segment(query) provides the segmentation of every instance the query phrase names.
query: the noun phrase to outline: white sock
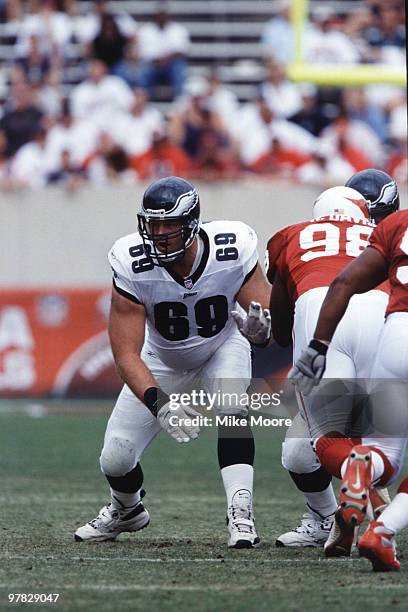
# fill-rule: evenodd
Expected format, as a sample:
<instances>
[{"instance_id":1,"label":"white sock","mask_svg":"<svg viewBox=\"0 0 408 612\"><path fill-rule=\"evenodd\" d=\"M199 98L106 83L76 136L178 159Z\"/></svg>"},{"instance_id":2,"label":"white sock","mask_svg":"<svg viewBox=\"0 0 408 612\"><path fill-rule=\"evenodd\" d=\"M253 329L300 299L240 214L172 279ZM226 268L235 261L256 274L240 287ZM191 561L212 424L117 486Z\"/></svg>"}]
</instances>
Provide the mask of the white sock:
<instances>
[{"instance_id":1,"label":"white sock","mask_svg":"<svg viewBox=\"0 0 408 612\"><path fill-rule=\"evenodd\" d=\"M139 503L141 499L140 494L140 490L134 493L128 493L120 492L110 488L111 494L111 499L112 503L117 509L122 510L125 508L134 507L138 503Z\"/></svg>"},{"instance_id":2,"label":"white sock","mask_svg":"<svg viewBox=\"0 0 408 612\"><path fill-rule=\"evenodd\" d=\"M384 462L380 454L379 454L374 450L371 449L372 465L372 482L374 483L381 478L384 472L385 467ZM345 474L348 458L342 463L341 470L341 475L343 479Z\"/></svg>"},{"instance_id":3,"label":"white sock","mask_svg":"<svg viewBox=\"0 0 408 612\"><path fill-rule=\"evenodd\" d=\"M331 482L327 488L322 491L316 492L303 492L309 508L316 516L316 518L324 518L334 513L337 508L337 502Z\"/></svg>"},{"instance_id":4,"label":"white sock","mask_svg":"<svg viewBox=\"0 0 408 612\"><path fill-rule=\"evenodd\" d=\"M248 464L234 464L221 469L221 473L227 499L227 507L231 506L234 494L239 490L243 489L249 492L252 499L253 485L253 477L254 471L252 466Z\"/></svg>"},{"instance_id":5,"label":"white sock","mask_svg":"<svg viewBox=\"0 0 408 612\"><path fill-rule=\"evenodd\" d=\"M408 493L397 493L390 505L389 504L380 516L378 520L383 523L389 529L397 533L408 526Z\"/></svg>"}]
</instances>

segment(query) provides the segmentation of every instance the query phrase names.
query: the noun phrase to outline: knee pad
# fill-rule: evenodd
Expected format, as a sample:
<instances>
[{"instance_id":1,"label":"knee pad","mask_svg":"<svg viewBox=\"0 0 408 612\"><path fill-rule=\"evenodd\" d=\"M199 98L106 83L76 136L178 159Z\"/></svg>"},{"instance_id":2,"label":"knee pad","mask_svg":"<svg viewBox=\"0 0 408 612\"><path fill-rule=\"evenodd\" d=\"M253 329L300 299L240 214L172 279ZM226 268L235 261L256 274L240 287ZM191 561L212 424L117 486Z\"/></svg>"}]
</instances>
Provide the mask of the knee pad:
<instances>
[{"instance_id":1,"label":"knee pad","mask_svg":"<svg viewBox=\"0 0 408 612\"><path fill-rule=\"evenodd\" d=\"M104 445L100 458L100 463L101 469L105 475L117 477L119 476L123 476L132 470L135 466L137 462L134 445L128 439L117 437L112 437Z\"/></svg>"},{"instance_id":2,"label":"knee pad","mask_svg":"<svg viewBox=\"0 0 408 612\"><path fill-rule=\"evenodd\" d=\"M314 493L321 492L327 489L332 480L332 476L327 472L323 466L321 466L313 472L300 474L289 471L290 476L298 489L305 493Z\"/></svg>"},{"instance_id":3,"label":"knee pad","mask_svg":"<svg viewBox=\"0 0 408 612\"><path fill-rule=\"evenodd\" d=\"M287 470L299 474L303 474L313 472L320 467L319 461L313 449L311 441L309 438L292 437L287 437L282 445L282 465Z\"/></svg>"}]
</instances>

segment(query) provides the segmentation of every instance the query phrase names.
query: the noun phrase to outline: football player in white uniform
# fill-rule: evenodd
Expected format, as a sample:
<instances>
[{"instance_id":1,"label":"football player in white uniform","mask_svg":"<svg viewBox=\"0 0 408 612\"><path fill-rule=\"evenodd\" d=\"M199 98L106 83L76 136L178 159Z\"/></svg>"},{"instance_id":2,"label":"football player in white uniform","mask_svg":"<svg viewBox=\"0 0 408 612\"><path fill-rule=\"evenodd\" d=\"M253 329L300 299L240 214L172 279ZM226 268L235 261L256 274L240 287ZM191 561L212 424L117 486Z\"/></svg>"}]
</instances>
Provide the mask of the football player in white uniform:
<instances>
[{"instance_id":1,"label":"football player in white uniform","mask_svg":"<svg viewBox=\"0 0 408 612\"><path fill-rule=\"evenodd\" d=\"M109 330L112 349L118 371L125 383L108 422L100 464L110 486L111 500L94 519L75 531L75 541L99 541L115 539L121 532L139 531L149 524L149 515L141 500L143 475L139 462L145 449L162 429L179 442L187 442L197 437L199 432L199 414L189 405L172 403L168 395L187 391L198 384L210 392L246 393L251 377L250 344L244 335L261 345L270 339L270 313L260 307L268 304L270 289L258 264L257 239L253 230L240 221L214 221L200 224L199 196L193 185L179 177L168 177L156 181L146 189L138 219L138 232L118 239L108 255L113 272L113 285ZM218 458L227 499L227 519L230 548L252 548L260 542L255 528L252 504L254 440L248 423L237 427L221 424L218 428ZM214 404L215 415L247 416L248 408L241 405L226 405ZM240 307L251 312L237 315L237 324L230 311ZM250 303L255 298L260 304Z\"/></svg>"}]
</instances>

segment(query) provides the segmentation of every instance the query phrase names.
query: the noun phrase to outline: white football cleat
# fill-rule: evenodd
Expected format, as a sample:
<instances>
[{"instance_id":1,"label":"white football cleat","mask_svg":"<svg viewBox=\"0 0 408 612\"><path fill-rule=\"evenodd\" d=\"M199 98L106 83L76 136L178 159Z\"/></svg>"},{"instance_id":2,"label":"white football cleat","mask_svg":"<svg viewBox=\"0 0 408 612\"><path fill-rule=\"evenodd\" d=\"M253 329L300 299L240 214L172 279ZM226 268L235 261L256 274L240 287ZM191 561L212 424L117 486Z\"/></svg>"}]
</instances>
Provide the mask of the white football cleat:
<instances>
[{"instance_id":1,"label":"white football cleat","mask_svg":"<svg viewBox=\"0 0 408 612\"><path fill-rule=\"evenodd\" d=\"M274 544L278 547L323 547L329 535L334 519L334 515L332 514L324 518L318 517L307 511L303 516L300 525L294 529L279 536Z\"/></svg>"},{"instance_id":2,"label":"white football cleat","mask_svg":"<svg viewBox=\"0 0 408 612\"><path fill-rule=\"evenodd\" d=\"M252 497L250 492L245 489L240 489L234 494L231 505L228 509L227 520L227 524L230 536L227 547L240 549L245 548L253 548L259 545L260 539L256 532L252 507Z\"/></svg>"},{"instance_id":3,"label":"white football cleat","mask_svg":"<svg viewBox=\"0 0 408 612\"><path fill-rule=\"evenodd\" d=\"M342 515L341 508L339 507L334 516L335 516L334 521L327 540L324 546L325 555L327 558L334 557L349 557L351 554L353 546L357 538L359 528L348 524L343 520Z\"/></svg>"},{"instance_id":4,"label":"white football cleat","mask_svg":"<svg viewBox=\"0 0 408 612\"><path fill-rule=\"evenodd\" d=\"M78 542L85 541L101 541L114 540L121 532L131 532L140 530L148 526L150 518L148 513L140 501L135 507L131 509L119 510L111 503L102 508L97 517L77 530L74 535L74 539Z\"/></svg>"}]
</instances>

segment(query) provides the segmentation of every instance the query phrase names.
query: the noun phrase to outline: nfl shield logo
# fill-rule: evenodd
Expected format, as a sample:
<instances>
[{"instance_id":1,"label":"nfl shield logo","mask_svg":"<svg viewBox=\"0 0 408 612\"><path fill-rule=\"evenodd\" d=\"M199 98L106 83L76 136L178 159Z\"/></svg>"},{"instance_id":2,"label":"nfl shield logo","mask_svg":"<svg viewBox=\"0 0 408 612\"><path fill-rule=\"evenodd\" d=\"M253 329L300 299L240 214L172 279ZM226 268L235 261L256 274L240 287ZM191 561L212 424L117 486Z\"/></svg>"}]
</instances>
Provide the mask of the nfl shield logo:
<instances>
[{"instance_id":1,"label":"nfl shield logo","mask_svg":"<svg viewBox=\"0 0 408 612\"><path fill-rule=\"evenodd\" d=\"M189 290L192 289L193 285L193 283L191 279L185 279L184 282L185 288Z\"/></svg>"}]
</instances>

